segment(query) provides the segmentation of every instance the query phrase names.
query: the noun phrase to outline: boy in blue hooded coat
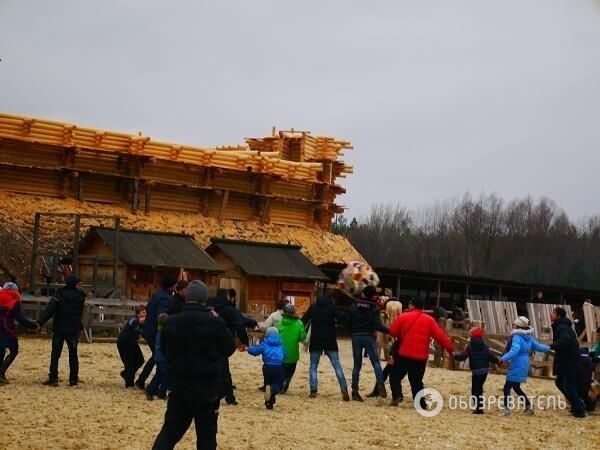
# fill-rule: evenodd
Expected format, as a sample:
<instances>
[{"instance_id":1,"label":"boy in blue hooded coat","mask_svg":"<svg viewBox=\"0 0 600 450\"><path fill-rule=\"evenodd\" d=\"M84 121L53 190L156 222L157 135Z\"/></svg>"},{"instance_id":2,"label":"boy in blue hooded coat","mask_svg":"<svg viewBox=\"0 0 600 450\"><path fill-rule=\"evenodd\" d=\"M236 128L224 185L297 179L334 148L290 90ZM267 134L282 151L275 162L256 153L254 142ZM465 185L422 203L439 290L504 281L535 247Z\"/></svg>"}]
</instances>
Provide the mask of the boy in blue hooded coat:
<instances>
[{"instance_id":1,"label":"boy in blue hooded coat","mask_svg":"<svg viewBox=\"0 0 600 450\"><path fill-rule=\"evenodd\" d=\"M534 414L531 404L525 393L521 389L520 384L526 382L528 377L530 365L530 355L532 351L544 352L548 352L550 347L540 343L535 340L532 335L533 331L529 325L529 321L525 316L520 316L513 322L513 329L510 339L510 346L500 360L502 363L506 362L510 363L504 387L504 408L500 411L500 416L507 416L510 414L509 401L511 390L513 390L525 404L524 415L530 415Z\"/></svg>"},{"instance_id":2,"label":"boy in blue hooded coat","mask_svg":"<svg viewBox=\"0 0 600 450\"><path fill-rule=\"evenodd\" d=\"M279 335L278 329L274 327L267 328L265 339L258 345L248 347L247 350L250 355L255 356L262 355L263 363L263 373L265 389L265 405L267 409L272 409L275 402L275 397L282 389L285 376L283 365L285 354L282 341Z\"/></svg>"}]
</instances>

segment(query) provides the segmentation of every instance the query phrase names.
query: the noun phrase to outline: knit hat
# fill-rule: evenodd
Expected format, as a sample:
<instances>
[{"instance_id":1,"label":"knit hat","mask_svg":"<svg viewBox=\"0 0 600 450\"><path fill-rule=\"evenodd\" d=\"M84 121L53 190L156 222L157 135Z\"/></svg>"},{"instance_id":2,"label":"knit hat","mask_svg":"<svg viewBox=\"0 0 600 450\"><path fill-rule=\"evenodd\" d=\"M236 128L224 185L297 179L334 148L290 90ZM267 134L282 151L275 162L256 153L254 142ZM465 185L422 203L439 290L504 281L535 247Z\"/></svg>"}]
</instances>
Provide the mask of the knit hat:
<instances>
[{"instance_id":1,"label":"knit hat","mask_svg":"<svg viewBox=\"0 0 600 450\"><path fill-rule=\"evenodd\" d=\"M188 284L185 296L186 302L192 301L190 302L206 303L208 299L208 289L206 285L202 281L198 280L194 280Z\"/></svg>"},{"instance_id":2,"label":"knit hat","mask_svg":"<svg viewBox=\"0 0 600 450\"><path fill-rule=\"evenodd\" d=\"M66 280L66 287L68 288L75 289L76 285L83 280L75 276L68 276Z\"/></svg>"},{"instance_id":3,"label":"knit hat","mask_svg":"<svg viewBox=\"0 0 600 450\"><path fill-rule=\"evenodd\" d=\"M520 316L513 322L513 325L516 325L517 327L524 328L529 328L530 324L528 317Z\"/></svg>"},{"instance_id":4,"label":"knit hat","mask_svg":"<svg viewBox=\"0 0 600 450\"><path fill-rule=\"evenodd\" d=\"M277 303L277 308L278 310L282 310L284 307L284 306L288 304L290 302L287 300L278 300Z\"/></svg>"},{"instance_id":5,"label":"knit hat","mask_svg":"<svg viewBox=\"0 0 600 450\"><path fill-rule=\"evenodd\" d=\"M279 332L277 328L273 327L269 327L266 331L266 336L268 337L272 335L274 335L278 336L279 334Z\"/></svg>"},{"instance_id":6,"label":"knit hat","mask_svg":"<svg viewBox=\"0 0 600 450\"><path fill-rule=\"evenodd\" d=\"M480 327L475 327L470 330L470 336L473 337L477 337L479 338L483 337L484 333L483 329Z\"/></svg>"},{"instance_id":7,"label":"knit hat","mask_svg":"<svg viewBox=\"0 0 600 450\"><path fill-rule=\"evenodd\" d=\"M11 282L7 282L3 285L2 289L11 290L17 290L18 292L18 287L15 283Z\"/></svg>"},{"instance_id":8,"label":"knit hat","mask_svg":"<svg viewBox=\"0 0 600 450\"><path fill-rule=\"evenodd\" d=\"M295 316L296 314L296 310L294 305L290 303L287 303L283 308L283 314L287 316Z\"/></svg>"}]
</instances>

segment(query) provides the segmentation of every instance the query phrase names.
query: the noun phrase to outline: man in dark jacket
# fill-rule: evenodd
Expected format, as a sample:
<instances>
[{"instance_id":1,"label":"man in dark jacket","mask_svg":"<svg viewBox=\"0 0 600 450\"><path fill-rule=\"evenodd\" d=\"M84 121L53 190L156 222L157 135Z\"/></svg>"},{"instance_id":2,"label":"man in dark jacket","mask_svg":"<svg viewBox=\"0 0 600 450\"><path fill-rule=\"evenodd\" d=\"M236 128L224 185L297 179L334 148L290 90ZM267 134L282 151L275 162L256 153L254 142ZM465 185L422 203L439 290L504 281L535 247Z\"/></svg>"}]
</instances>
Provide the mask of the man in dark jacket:
<instances>
[{"instance_id":1,"label":"man in dark jacket","mask_svg":"<svg viewBox=\"0 0 600 450\"><path fill-rule=\"evenodd\" d=\"M567 318L565 309L558 307L553 310L551 315L553 334L553 342L550 347L555 353L553 368L553 372L557 377L555 381L556 386L571 404L571 414L575 417L581 418L586 416L584 405L577 392L576 381L577 383L577 369L580 357L578 339L572 327L572 322Z\"/></svg>"},{"instance_id":2,"label":"man in dark jacket","mask_svg":"<svg viewBox=\"0 0 600 450\"><path fill-rule=\"evenodd\" d=\"M344 316L334 304L329 296L323 296L310 306L304 315L302 319L305 324L310 326L310 341L309 345L310 359L310 370L309 374L310 382L310 397L313 398L317 397L318 385L317 370L321 355L325 353L329 359L334 369L341 390L343 401L349 401L349 397L346 381L340 361L336 336L336 322L343 322Z\"/></svg>"},{"instance_id":3,"label":"man in dark jacket","mask_svg":"<svg viewBox=\"0 0 600 450\"><path fill-rule=\"evenodd\" d=\"M352 400L363 402L359 392L359 380L363 357L363 351L365 349L375 372L377 387L380 398L386 398L387 396L383 379L383 375L376 349L375 334L376 330L389 335L389 329L381 323L380 312L374 300L376 293L375 288L371 286L366 286L361 297L350 308L346 318L346 327L352 338L353 361L352 382Z\"/></svg>"},{"instance_id":4,"label":"man in dark jacket","mask_svg":"<svg viewBox=\"0 0 600 450\"><path fill-rule=\"evenodd\" d=\"M594 364L590 356L588 348L580 348L580 358L577 370L577 391L584 404L587 411L592 412L596 406L596 400L591 398L590 393L593 380Z\"/></svg>"},{"instance_id":5,"label":"man in dark jacket","mask_svg":"<svg viewBox=\"0 0 600 450\"><path fill-rule=\"evenodd\" d=\"M216 297L209 299L207 304L215 311L224 322L236 340L236 345L243 345L248 346L249 342L247 333L244 324L244 319L242 315L229 301L227 289L218 289ZM225 365L226 368L223 380L224 386L226 403L230 405L238 405L233 390L233 382L230 371L228 358L225 358Z\"/></svg>"},{"instance_id":6,"label":"man in dark jacket","mask_svg":"<svg viewBox=\"0 0 600 450\"><path fill-rule=\"evenodd\" d=\"M77 347L80 335L83 330L83 326L81 321L85 302L85 295L82 290L83 284L80 278L69 276L66 281L66 286L58 290L42 313L38 322L41 327L51 318L53 318L53 332L51 358L48 379L42 384L50 386L58 386L58 364L65 341L69 351L69 366L70 370L69 381L70 387L78 384L79 361L78 360Z\"/></svg>"},{"instance_id":7,"label":"man in dark jacket","mask_svg":"<svg viewBox=\"0 0 600 450\"><path fill-rule=\"evenodd\" d=\"M158 332L158 316L165 312L167 315L171 307L171 302L174 290L177 283L176 277L172 276L167 276L161 281L160 288L152 294L147 306L147 310L146 320L144 325L142 334L150 348L152 354L154 355L156 344L156 336ZM138 388L144 390L146 381L155 366L153 355L147 361L138 379L135 383ZM156 376L160 376L157 370Z\"/></svg>"},{"instance_id":8,"label":"man in dark jacket","mask_svg":"<svg viewBox=\"0 0 600 450\"><path fill-rule=\"evenodd\" d=\"M174 314L181 312L185 303L185 295L188 284L187 280L179 280L176 285L174 294L171 299L171 304L168 313L169 315Z\"/></svg>"},{"instance_id":9,"label":"man in dark jacket","mask_svg":"<svg viewBox=\"0 0 600 450\"><path fill-rule=\"evenodd\" d=\"M234 340L223 320L207 307L208 289L201 281L195 280L188 285L185 305L180 313L167 317L163 329L167 372L172 390L169 396L164 424L154 443L153 450L172 449L184 435L194 419L198 449L216 449L217 445L216 439L219 404L225 367L222 362L235 352Z\"/></svg>"}]
</instances>

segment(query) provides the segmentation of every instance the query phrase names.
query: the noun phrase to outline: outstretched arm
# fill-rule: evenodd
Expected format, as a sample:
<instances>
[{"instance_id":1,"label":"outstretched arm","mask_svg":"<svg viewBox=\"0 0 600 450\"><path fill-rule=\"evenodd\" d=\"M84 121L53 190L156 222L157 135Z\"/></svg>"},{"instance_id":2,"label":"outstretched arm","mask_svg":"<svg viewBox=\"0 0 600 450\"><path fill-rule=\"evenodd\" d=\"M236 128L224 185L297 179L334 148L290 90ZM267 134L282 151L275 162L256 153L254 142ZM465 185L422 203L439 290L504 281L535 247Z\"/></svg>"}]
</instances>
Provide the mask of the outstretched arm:
<instances>
[{"instance_id":1,"label":"outstretched arm","mask_svg":"<svg viewBox=\"0 0 600 450\"><path fill-rule=\"evenodd\" d=\"M59 301L56 297L52 297L45 310L41 313L40 318L38 322L40 326L44 325L48 320L54 316L58 308L59 302Z\"/></svg>"},{"instance_id":2,"label":"outstretched arm","mask_svg":"<svg viewBox=\"0 0 600 450\"><path fill-rule=\"evenodd\" d=\"M21 303L19 301L15 306L13 310L15 319L22 325L30 329L37 329L39 325L37 322L30 318L25 315L21 307Z\"/></svg>"}]
</instances>

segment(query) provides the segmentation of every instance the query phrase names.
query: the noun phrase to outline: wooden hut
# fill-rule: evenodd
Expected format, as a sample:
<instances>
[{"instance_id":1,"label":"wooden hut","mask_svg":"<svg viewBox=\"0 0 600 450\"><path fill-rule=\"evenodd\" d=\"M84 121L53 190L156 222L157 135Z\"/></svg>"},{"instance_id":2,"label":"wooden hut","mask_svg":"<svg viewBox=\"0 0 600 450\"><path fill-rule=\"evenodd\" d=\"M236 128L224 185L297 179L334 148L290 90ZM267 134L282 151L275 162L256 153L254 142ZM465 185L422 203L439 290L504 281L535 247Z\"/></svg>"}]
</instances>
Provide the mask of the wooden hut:
<instances>
[{"instance_id":1,"label":"wooden hut","mask_svg":"<svg viewBox=\"0 0 600 450\"><path fill-rule=\"evenodd\" d=\"M222 239L212 239L207 251L217 264L225 269L225 273L220 276L219 286L223 288L235 288L238 293L241 309L249 313L266 314L275 310L277 299L287 298L294 303L299 314L302 314L315 299L317 288L317 281L327 281L327 276L305 256L301 252L301 246L293 245Z\"/></svg>"},{"instance_id":2,"label":"wooden hut","mask_svg":"<svg viewBox=\"0 0 600 450\"><path fill-rule=\"evenodd\" d=\"M97 296L105 295L99 286L106 285L106 281L112 279L114 265L111 261L117 249L120 262L117 273L117 284L120 295L132 299L147 300L162 278L168 275L179 277L183 275L190 281L194 279L203 280L214 292L218 282L218 274L224 272L207 253L196 244L191 235L173 233L125 230L121 229L118 233L118 241L114 228L93 227L82 241L79 248L78 273L85 283L91 285Z\"/></svg>"}]
</instances>

